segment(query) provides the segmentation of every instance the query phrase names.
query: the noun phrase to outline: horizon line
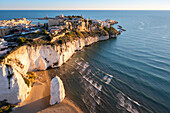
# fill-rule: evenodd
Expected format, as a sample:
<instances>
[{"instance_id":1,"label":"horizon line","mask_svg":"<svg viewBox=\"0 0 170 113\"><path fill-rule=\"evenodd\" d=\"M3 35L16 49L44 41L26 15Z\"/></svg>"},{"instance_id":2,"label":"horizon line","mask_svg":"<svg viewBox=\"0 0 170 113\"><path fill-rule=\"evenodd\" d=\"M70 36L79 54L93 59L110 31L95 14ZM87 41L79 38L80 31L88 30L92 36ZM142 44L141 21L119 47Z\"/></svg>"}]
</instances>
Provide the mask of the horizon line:
<instances>
[{"instance_id":1,"label":"horizon line","mask_svg":"<svg viewBox=\"0 0 170 113\"><path fill-rule=\"evenodd\" d=\"M32 11L30 10L35 11L170 11L170 9L109 9L111 10L107 9L0 9L0 11Z\"/></svg>"}]
</instances>

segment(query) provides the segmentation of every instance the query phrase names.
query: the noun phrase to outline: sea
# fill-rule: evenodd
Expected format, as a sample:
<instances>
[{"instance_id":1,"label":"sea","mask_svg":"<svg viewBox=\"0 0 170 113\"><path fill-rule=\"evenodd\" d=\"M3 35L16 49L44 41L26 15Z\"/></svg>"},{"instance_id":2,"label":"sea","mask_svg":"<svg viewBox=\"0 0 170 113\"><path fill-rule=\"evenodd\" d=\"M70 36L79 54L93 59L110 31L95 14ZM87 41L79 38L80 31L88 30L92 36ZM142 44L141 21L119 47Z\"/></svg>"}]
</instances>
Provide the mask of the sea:
<instances>
[{"instance_id":1,"label":"sea","mask_svg":"<svg viewBox=\"0 0 170 113\"><path fill-rule=\"evenodd\" d=\"M36 18L48 16L49 17L54 17L61 14L68 15L83 15L84 18L97 19L103 20L110 19L120 22L112 27L118 28L120 24L126 31L121 33L117 39L111 39L104 41L98 42L87 47L82 50L77 52L64 64L61 67L53 69L48 69L47 71L50 76L55 76L57 75L63 80L66 92L66 97L71 100L86 113L157 113L170 113L170 11L134 11L112 10L58 10L13 10L0 10L0 20L8 20L14 18ZM39 20L35 19L31 19L33 24L37 24ZM47 20L43 20L42 23L48 22Z\"/></svg>"}]
</instances>

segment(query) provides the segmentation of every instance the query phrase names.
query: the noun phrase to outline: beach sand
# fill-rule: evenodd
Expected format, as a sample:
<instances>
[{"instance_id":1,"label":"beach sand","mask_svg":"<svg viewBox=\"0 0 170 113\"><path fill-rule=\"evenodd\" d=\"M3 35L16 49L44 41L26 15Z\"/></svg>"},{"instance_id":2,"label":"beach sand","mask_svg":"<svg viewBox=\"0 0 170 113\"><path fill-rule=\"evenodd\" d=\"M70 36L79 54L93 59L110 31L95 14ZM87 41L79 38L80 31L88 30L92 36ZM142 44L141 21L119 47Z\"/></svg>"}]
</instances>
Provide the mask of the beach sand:
<instances>
[{"instance_id":1,"label":"beach sand","mask_svg":"<svg viewBox=\"0 0 170 113\"><path fill-rule=\"evenodd\" d=\"M51 106L49 105L50 97L50 83L51 79L48 74L49 73L43 73L43 75L42 76L39 72L38 74L38 78L35 83L29 95L26 100L18 105L18 109L17 107L12 113L45 113L82 113L82 111L70 100L66 97L61 103Z\"/></svg>"},{"instance_id":2,"label":"beach sand","mask_svg":"<svg viewBox=\"0 0 170 113\"><path fill-rule=\"evenodd\" d=\"M37 113L83 113L73 102L67 99L64 99L62 102L53 106L51 106Z\"/></svg>"}]
</instances>

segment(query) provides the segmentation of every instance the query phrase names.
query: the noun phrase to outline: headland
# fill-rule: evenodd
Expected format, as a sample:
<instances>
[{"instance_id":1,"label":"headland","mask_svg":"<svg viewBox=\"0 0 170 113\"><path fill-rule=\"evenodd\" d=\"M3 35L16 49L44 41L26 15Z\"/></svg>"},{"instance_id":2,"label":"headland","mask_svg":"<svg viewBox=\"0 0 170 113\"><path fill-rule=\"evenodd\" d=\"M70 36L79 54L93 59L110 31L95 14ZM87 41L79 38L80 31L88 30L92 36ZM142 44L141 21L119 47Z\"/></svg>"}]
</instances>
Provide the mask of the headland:
<instances>
[{"instance_id":1,"label":"headland","mask_svg":"<svg viewBox=\"0 0 170 113\"><path fill-rule=\"evenodd\" d=\"M16 19L0 21L0 26L4 26L0 30L1 41L0 52L1 59L0 70L0 90L2 91L0 94L0 100L2 104L1 111L9 110L16 105L23 102L28 98L32 88L36 82L37 78L38 78L34 72L41 70L45 70L50 67L53 68L61 66L64 63L77 51L81 50L83 47L91 45L91 44L99 41L106 40L112 38L116 38L123 30L118 31L110 25L119 23L116 21L108 19L104 21L98 20L84 19L83 16L67 16L61 15L54 18L48 18L48 23L43 24L39 23L36 25L31 24L31 21L24 19L26 18L20 19ZM5 107L5 105L9 105Z\"/></svg>"}]
</instances>

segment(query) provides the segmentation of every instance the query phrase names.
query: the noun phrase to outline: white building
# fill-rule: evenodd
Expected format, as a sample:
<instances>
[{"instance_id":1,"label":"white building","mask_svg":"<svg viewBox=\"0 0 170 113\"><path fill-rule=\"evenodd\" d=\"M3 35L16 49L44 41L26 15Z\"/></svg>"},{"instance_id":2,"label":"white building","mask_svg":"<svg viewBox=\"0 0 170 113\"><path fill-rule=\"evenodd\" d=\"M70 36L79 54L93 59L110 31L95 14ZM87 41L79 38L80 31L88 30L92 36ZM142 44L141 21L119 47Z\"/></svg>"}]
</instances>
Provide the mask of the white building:
<instances>
[{"instance_id":1,"label":"white building","mask_svg":"<svg viewBox=\"0 0 170 113\"><path fill-rule=\"evenodd\" d=\"M48 21L48 25L51 26L56 26L61 24L59 23L64 23L64 19L49 19Z\"/></svg>"},{"instance_id":2,"label":"white building","mask_svg":"<svg viewBox=\"0 0 170 113\"><path fill-rule=\"evenodd\" d=\"M7 43L8 44L5 40L0 38L0 55L5 54L7 53L8 49Z\"/></svg>"}]
</instances>

